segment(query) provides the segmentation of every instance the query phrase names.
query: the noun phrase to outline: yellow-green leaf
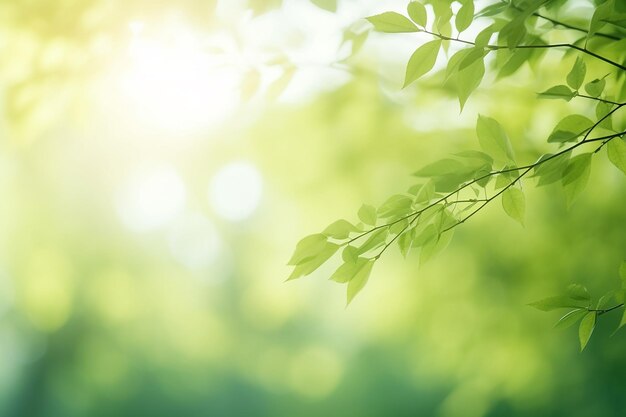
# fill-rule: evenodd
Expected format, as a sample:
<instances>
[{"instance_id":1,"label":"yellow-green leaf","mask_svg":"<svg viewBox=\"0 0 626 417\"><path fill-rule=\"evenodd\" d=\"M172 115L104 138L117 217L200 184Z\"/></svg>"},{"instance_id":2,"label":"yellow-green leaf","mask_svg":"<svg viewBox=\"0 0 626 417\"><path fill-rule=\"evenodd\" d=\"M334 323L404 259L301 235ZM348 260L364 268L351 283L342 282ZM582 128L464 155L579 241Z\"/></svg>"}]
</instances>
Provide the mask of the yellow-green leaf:
<instances>
[{"instance_id":1,"label":"yellow-green leaf","mask_svg":"<svg viewBox=\"0 0 626 417\"><path fill-rule=\"evenodd\" d=\"M524 225L525 209L525 197L522 191L519 188L511 187L503 192L502 197L502 203L504 210L510 217L519 222L522 226Z\"/></svg>"},{"instance_id":2,"label":"yellow-green leaf","mask_svg":"<svg viewBox=\"0 0 626 417\"><path fill-rule=\"evenodd\" d=\"M428 72L432 69L436 61L441 44L441 40L435 40L426 43L418 48L412 55L409 60L407 65L405 79L403 88L407 86Z\"/></svg>"},{"instance_id":3,"label":"yellow-green leaf","mask_svg":"<svg viewBox=\"0 0 626 417\"><path fill-rule=\"evenodd\" d=\"M422 27L425 27L427 23L427 13L425 8L423 4L418 1L411 1L407 7L407 11L411 19L418 25Z\"/></svg>"},{"instance_id":4,"label":"yellow-green leaf","mask_svg":"<svg viewBox=\"0 0 626 417\"><path fill-rule=\"evenodd\" d=\"M365 18L374 25L375 30L387 33L399 33L418 32L419 28L410 20L406 17L396 12L386 12Z\"/></svg>"},{"instance_id":5,"label":"yellow-green leaf","mask_svg":"<svg viewBox=\"0 0 626 417\"><path fill-rule=\"evenodd\" d=\"M349 280L347 290L347 304L349 304L359 292L363 289L367 282L371 273L372 268L375 260L370 259L365 263L353 277Z\"/></svg>"},{"instance_id":6,"label":"yellow-green leaf","mask_svg":"<svg viewBox=\"0 0 626 417\"><path fill-rule=\"evenodd\" d=\"M620 138L613 138L607 145L607 152L609 160L619 169L626 175L626 141Z\"/></svg>"}]
</instances>

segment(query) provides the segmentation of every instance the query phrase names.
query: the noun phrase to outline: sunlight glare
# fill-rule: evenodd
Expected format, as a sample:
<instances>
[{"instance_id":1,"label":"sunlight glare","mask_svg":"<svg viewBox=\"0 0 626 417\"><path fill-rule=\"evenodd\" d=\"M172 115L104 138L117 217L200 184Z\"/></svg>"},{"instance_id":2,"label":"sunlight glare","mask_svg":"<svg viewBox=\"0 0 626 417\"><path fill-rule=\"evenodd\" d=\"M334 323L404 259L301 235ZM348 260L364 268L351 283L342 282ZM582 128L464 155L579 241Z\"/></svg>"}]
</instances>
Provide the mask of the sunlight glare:
<instances>
[{"instance_id":1,"label":"sunlight glare","mask_svg":"<svg viewBox=\"0 0 626 417\"><path fill-rule=\"evenodd\" d=\"M209 199L214 209L218 215L228 220L235 221L243 220L251 216L258 206L260 202L262 194L262 179L258 170L251 163L240 161L231 163L223 167L215 176L212 181L209 192Z\"/></svg>"},{"instance_id":2,"label":"sunlight glare","mask_svg":"<svg viewBox=\"0 0 626 417\"><path fill-rule=\"evenodd\" d=\"M160 166L147 169L140 170L134 174L118 194L116 200L117 211L123 223L131 230L138 232L154 230L166 224L175 218L184 208L186 197L185 185L176 171L171 166Z\"/></svg>"},{"instance_id":3,"label":"sunlight glare","mask_svg":"<svg viewBox=\"0 0 626 417\"><path fill-rule=\"evenodd\" d=\"M178 30L161 37L147 36L147 29L142 22L134 21L129 26L133 36L130 44L126 70L121 77L121 92L130 109L144 126L174 134L186 135L199 132L223 121L234 111L239 101L238 83L240 75L207 52L197 37L189 31Z\"/></svg>"}]
</instances>

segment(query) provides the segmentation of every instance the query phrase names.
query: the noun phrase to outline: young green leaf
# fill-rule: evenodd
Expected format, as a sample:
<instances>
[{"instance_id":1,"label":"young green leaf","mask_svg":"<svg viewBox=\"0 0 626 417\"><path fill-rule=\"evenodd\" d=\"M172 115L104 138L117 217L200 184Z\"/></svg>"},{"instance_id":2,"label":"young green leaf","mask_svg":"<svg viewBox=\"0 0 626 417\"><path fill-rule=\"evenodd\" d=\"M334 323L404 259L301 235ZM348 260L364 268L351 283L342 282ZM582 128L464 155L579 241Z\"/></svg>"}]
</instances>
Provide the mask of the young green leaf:
<instances>
[{"instance_id":1,"label":"young green leaf","mask_svg":"<svg viewBox=\"0 0 626 417\"><path fill-rule=\"evenodd\" d=\"M622 261L622 262L620 265L619 271L619 275L622 281L622 284L623 288L626 288L626 261Z\"/></svg>"},{"instance_id":2,"label":"young green leaf","mask_svg":"<svg viewBox=\"0 0 626 417\"><path fill-rule=\"evenodd\" d=\"M363 204L358 212L358 216L360 220L364 223L368 225L375 226L377 219L376 209L372 205Z\"/></svg>"},{"instance_id":3,"label":"young green leaf","mask_svg":"<svg viewBox=\"0 0 626 417\"><path fill-rule=\"evenodd\" d=\"M353 279L370 261L369 259L358 257L353 261L349 261L345 262L331 275L330 280L340 283L346 283Z\"/></svg>"},{"instance_id":4,"label":"young green leaf","mask_svg":"<svg viewBox=\"0 0 626 417\"><path fill-rule=\"evenodd\" d=\"M287 280L293 280L309 274L316 270L330 258L341 246L335 244L326 242L323 248L312 257L300 262L294 269L292 273Z\"/></svg>"},{"instance_id":5,"label":"young green leaf","mask_svg":"<svg viewBox=\"0 0 626 417\"><path fill-rule=\"evenodd\" d=\"M481 47L476 47L471 49L471 51L461 60L459 64L458 69L460 71L471 65L476 61L480 59L482 60L488 51Z\"/></svg>"},{"instance_id":6,"label":"young green leaf","mask_svg":"<svg viewBox=\"0 0 626 417\"><path fill-rule=\"evenodd\" d=\"M418 1L414 0L408 4L407 9L410 18L418 25L422 27L425 27L427 23L427 13L425 8L423 4Z\"/></svg>"},{"instance_id":7,"label":"young green leaf","mask_svg":"<svg viewBox=\"0 0 626 417\"><path fill-rule=\"evenodd\" d=\"M394 195L387 199L380 207L377 212L378 217L383 218L389 218L398 215L405 215L410 209L413 202L412 198L406 195L397 194L399 195Z\"/></svg>"},{"instance_id":8,"label":"young green leaf","mask_svg":"<svg viewBox=\"0 0 626 417\"><path fill-rule=\"evenodd\" d=\"M585 153L573 157L563 173L562 184L564 188L566 198L568 206L570 206L584 189L587 183L590 173L591 159L592 153Z\"/></svg>"},{"instance_id":9,"label":"young green leaf","mask_svg":"<svg viewBox=\"0 0 626 417\"><path fill-rule=\"evenodd\" d=\"M567 83L572 89L577 90L579 89L583 82L586 74L586 66L584 61L579 57L577 57L575 62L572 68L566 77Z\"/></svg>"},{"instance_id":10,"label":"young green leaf","mask_svg":"<svg viewBox=\"0 0 626 417\"><path fill-rule=\"evenodd\" d=\"M323 234L314 234L305 237L297 243L295 251L289 261L287 265L298 265L316 256L319 252L323 250L327 242L327 237Z\"/></svg>"},{"instance_id":11,"label":"young green leaf","mask_svg":"<svg viewBox=\"0 0 626 417\"><path fill-rule=\"evenodd\" d=\"M333 13L337 11L337 0L311 0L311 2L322 9L326 10Z\"/></svg>"},{"instance_id":12,"label":"young green leaf","mask_svg":"<svg viewBox=\"0 0 626 417\"><path fill-rule=\"evenodd\" d=\"M611 140L607 145L607 152L609 160L619 169L626 175L626 141L618 137Z\"/></svg>"},{"instance_id":13,"label":"young green leaf","mask_svg":"<svg viewBox=\"0 0 626 417\"><path fill-rule=\"evenodd\" d=\"M346 220L340 219L342 220L338 220L327 227L323 232L323 234L329 237L336 239L344 239L348 238L351 232L355 232L359 231L359 229Z\"/></svg>"},{"instance_id":14,"label":"young green leaf","mask_svg":"<svg viewBox=\"0 0 626 417\"><path fill-rule=\"evenodd\" d=\"M457 93L459 100L461 111L462 111L467 100L474 90L480 85L485 73L484 59L477 59L474 63L457 73L454 78Z\"/></svg>"},{"instance_id":15,"label":"young green leaf","mask_svg":"<svg viewBox=\"0 0 626 417\"><path fill-rule=\"evenodd\" d=\"M426 43L419 47L412 55L409 60L407 65L405 79L403 87L404 88L431 70L435 64L441 45L441 40L435 40Z\"/></svg>"},{"instance_id":16,"label":"young green leaf","mask_svg":"<svg viewBox=\"0 0 626 417\"><path fill-rule=\"evenodd\" d=\"M564 329L570 327L581 319L587 314L588 310L583 308L578 308L580 309L575 309L567 313L561 317L554 327Z\"/></svg>"},{"instance_id":17,"label":"young green leaf","mask_svg":"<svg viewBox=\"0 0 626 417\"><path fill-rule=\"evenodd\" d=\"M463 32L463 31L469 27L473 20L474 16L474 1L466 1L462 6L457 13L455 20L455 25L459 33Z\"/></svg>"},{"instance_id":18,"label":"young green leaf","mask_svg":"<svg viewBox=\"0 0 626 417\"><path fill-rule=\"evenodd\" d=\"M569 151L554 157L553 154L545 154L537 161L541 163L534 168L533 177L539 177L538 186L541 186L553 183L561 180L563 176L563 172L569 163L571 151Z\"/></svg>"},{"instance_id":19,"label":"young green leaf","mask_svg":"<svg viewBox=\"0 0 626 417\"><path fill-rule=\"evenodd\" d=\"M565 296L556 296L552 297L549 297L529 304L529 305L542 311L550 311L555 309L564 308L586 308L588 303L578 300L574 300L569 297Z\"/></svg>"},{"instance_id":20,"label":"young green leaf","mask_svg":"<svg viewBox=\"0 0 626 417\"><path fill-rule=\"evenodd\" d=\"M561 99L569 101L576 95L575 91L570 90L570 88L565 85L559 85L552 87L547 90L537 95L541 98L548 99Z\"/></svg>"},{"instance_id":21,"label":"young green leaf","mask_svg":"<svg viewBox=\"0 0 626 417\"><path fill-rule=\"evenodd\" d=\"M418 32L419 28L410 20L401 14L394 12L386 12L365 18L374 25L375 30L387 33L401 33Z\"/></svg>"},{"instance_id":22,"label":"young green leaf","mask_svg":"<svg viewBox=\"0 0 626 417\"><path fill-rule=\"evenodd\" d=\"M594 122L584 116L577 114L573 114L567 116L560 121L548 138L548 142L557 142L561 143L575 140L593 126Z\"/></svg>"},{"instance_id":23,"label":"young green leaf","mask_svg":"<svg viewBox=\"0 0 626 417\"><path fill-rule=\"evenodd\" d=\"M502 193L502 204L505 211L510 217L517 221L524 227L525 207L525 197L521 189L515 187L511 187Z\"/></svg>"},{"instance_id":24,"label":"young green leaf","mask_svg":"<svg viewBox=\"0 0 626 417\"><path fill-rule=\"evenodd\" d=\"M479 142L482 149L496 160L505 161L514 161L514 157L513 150L507 135L502 127L495 119L480 115L477 120L476 130Z\"/></svg>"},{"instance_id":25,"label":"young green leaf","mask_svg":"<svg viewBox=\"0 0 626 417\"><path fill-rule=\"evenodd\" d=\"M596 317L597 313L595 312L588 312L582 319L579 328L579 336L581 351L585 348L592 334L595 327L596 321Z\"/></svg>"},{"instance_id":26,"label":"young green leaf","mask_svg":"<svg viewBox=\"0 0 626 417\"><path fill-rule=\"evenodd\" d=\"M573 299L583 301L590 301L591 298L587 288L579 284L570 284L567 289L568 295Z\"/></svg>"},{"instance_id":27,"label":"young green leaf","mask_svg":"<svg viewBox=\"0 0 626 417\"><path fill-rule=\"evenodd\" d=\"M420 266L423 265L434 256L444 250L448 246L452 239L453 235L453 229L442 233L438 235L436 235L437 239L431 239L424 244L420 252L420 256L419 260Z\"/></svg>"},{"instance_id":28,"label":"young green leaf","mask_svg":"<svg viewBox=\"0 0 626 417\"><path fill-rule=\"evenodd\" d=\"M347 290L347 306L354 298L363 288L366 284L369 278L375 260L369 259L361 269L349 280Z\"/></svg>"},{"instance_id":29,"label":"young green leaf","mask_svg":"<svg viewBox=\"0 0 626 417\"><path fill-rule=\"evenodd\" d=\"M585 90L590 96L595 97L599 97L602 93L604 89L606 82L604 78L600 79L595 79L585 85Z\"/></svg>"},{"instance_id":30,"label":"young green leaf","mask_svg":"<svg viewBox=\"0 0 626 417\"><path fill-rule=\"evenodd\" d=\"M385 244L387 236L389 231L388 226L380 229L376 230L369 235L369 237L361 246L357 248L357 253L360 255L377 248Z\"/></svg>"}]
</instances>

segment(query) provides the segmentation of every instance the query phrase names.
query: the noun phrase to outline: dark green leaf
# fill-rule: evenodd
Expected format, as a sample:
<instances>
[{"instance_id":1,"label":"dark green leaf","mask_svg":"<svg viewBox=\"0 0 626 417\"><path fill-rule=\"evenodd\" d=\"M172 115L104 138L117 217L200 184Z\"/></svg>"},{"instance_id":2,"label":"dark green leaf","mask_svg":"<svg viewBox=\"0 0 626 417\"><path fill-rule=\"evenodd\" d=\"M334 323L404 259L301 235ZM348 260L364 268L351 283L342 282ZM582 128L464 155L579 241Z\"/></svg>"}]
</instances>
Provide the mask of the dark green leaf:
<instances>
[{"instance_id":1,"label":"dark green leaf","mask_svg":"<svg viewBox=\"0 0 626 417\"><path fill-rule=\"evenodd\" d=\"M381 14L368 17L366 19L374 25L375 30L387 33L399 33L418 32L419 28L410 20L401 14L394 12L385 12Z\"/></svg>"}]
</instances>

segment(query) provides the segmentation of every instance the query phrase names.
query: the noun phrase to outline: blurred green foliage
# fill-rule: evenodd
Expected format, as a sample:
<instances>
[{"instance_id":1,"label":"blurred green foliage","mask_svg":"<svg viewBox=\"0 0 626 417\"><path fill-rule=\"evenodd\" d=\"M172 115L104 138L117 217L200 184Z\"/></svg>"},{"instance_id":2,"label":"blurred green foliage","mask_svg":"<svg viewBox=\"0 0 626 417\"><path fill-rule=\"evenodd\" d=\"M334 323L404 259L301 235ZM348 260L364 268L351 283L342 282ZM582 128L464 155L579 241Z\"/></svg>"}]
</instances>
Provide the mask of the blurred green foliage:
<instances>
[{"instance_id":1,"label":"blurred green foliage","mask_svg":"<svg viewBox=\"0 0 626 417\"><path fill-rule=\"evenodd\" d=\"M322 230L336 218L357 212L362 202L375 205L412 185L410 173L450 153L477 148L474 123L479 112L504 123L519 160L532 160L552 148L545 142L553 127L579 103L536 99L536 93L556 83L574 65L575 57L547 54L543 65L556 70L535 72L527 65L512 77L477 89L459 116L455 92L441 83L439 73L401 92L402 70L392 56L407 60L414 45L397 44L387 58L375 49L391 47L374 36L350 62L353 73L348 77L341 67L330 78L287 48L286 52L298 69L280 101L253 98L209 126L184 130L195 101L185 101L186 83L178 102L164 108L171 113L165 130L149 99L138 103L144 113L136 113L116 81L126 63L123 52L132 36L128 23L141 19L148 34L170 18L204 36L231 24L230 37L261 21L295 26L294 49L316 33L301 34L289 2L240 21L215 18L216 8L205 2L104 2L100 1L3 1L0 86L3 92L0 156L0 377L0 415L13 417L64 416L347 416L527 416L621 416L624 405L625 334L607 338L620 319L616 315L600 321L583 355L578 351L574 329L555 331L548 319L525 304L578 282L599 294L620 283L616 267L624 257L626 214L623 209L624 176L600 154L594 164L588 187L568 211L560 188L554 185L526 190L526 229L507 218L499 207L488 207L459 230L448 249L426 265L391 250L374 268L366 290L345 310L345 297L328 278L334 269L324 267L309 279L283 283L290 270L284 264L300 236ZM349 5L339 1L337 15L301 1L298 10L321 24L384 11L376 4ZM259 201L236 197L260 192L255 181L229 181L235 197L215 183L225 168L238 161L256 170L263 183ZM250 203L251 213L233 221L231 201ZM297 86L307 85L306 71L313 71L316 82L307 94L296 94ZM260 63L262 82L274 80ZM137 114L149 120L139 124Z\"/></svg>"}]
</instances>

